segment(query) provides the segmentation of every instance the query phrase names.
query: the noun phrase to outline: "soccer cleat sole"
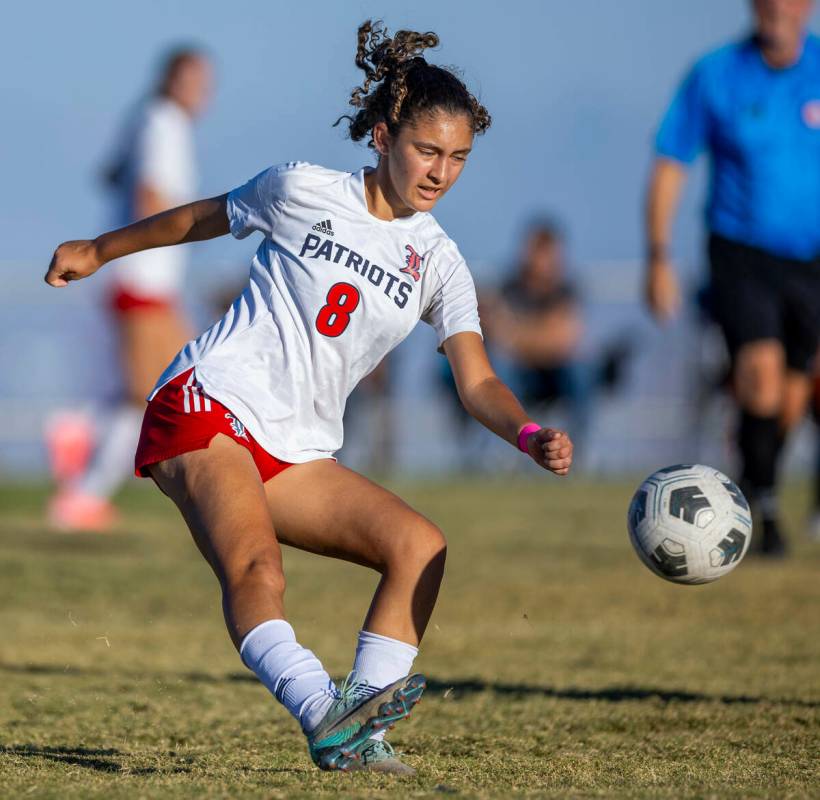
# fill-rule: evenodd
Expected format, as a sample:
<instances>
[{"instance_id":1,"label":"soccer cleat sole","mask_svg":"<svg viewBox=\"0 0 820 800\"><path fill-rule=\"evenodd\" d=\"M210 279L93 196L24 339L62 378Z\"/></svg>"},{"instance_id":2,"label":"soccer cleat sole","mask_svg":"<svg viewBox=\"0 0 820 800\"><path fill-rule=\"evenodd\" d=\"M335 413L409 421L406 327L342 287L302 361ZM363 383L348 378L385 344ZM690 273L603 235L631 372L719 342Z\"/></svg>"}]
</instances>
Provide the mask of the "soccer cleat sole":
<instances>
[{"instance_id":1,"label":"soccer cleat sole","mask_svg":"<svg viewBox=\"0 0 820 800\"><path fill-rule=\"evenodd\" d=\"M328 771L350 771L359 759L361 752L368 746L371 736L386 728L391 728L396 722L408 717L414 706L418 704L426 686L426 680L423 675L418 674L411 677L403 687L394 692L392 701L387 701L380 706L377 714L369 719L359 730L354 737L342 744L325 749L318 757L318 765L320 769Z\"/></svg>"}]
</instances>

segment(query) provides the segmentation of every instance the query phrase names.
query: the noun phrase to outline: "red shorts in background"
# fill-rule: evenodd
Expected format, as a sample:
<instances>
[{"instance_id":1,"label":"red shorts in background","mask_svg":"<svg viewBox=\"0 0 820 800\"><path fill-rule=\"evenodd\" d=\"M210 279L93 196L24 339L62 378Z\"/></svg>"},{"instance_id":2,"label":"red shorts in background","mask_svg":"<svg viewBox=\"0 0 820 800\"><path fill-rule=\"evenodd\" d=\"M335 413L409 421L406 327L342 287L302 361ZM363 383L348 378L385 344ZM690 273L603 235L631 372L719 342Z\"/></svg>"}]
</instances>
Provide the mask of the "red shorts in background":
<instances>
[{"instance_id":1,"label":"red shorts in background","mask_svg":"<svg viewBox=\"0 0 820 800\"><path fill-rule=\"evenodd\" d=\"M172 296L164 296L141 294L116 285L109 295L109 306L114 313L120 315L147 310L162 309L176 309L178 305L177 299Z\"/></svg>"},{"instance_id":2,"label":"red shorts in background","mask_svg":"<svg viewBox=\"0 0 820 800\"><path fill-rule=\"evenodd\" d=\"M225 407L217 401L207 396L195 378L195 370L191 369L178 376L161 388L147 406L135 459L135 474L140 477L151 477L146 467L184 453L207 448L214 436L220 433L227 435L251 453L261 478L265 482L292 465L273 456L263 449L240 421Z\"/></svg>"}]
</instances>

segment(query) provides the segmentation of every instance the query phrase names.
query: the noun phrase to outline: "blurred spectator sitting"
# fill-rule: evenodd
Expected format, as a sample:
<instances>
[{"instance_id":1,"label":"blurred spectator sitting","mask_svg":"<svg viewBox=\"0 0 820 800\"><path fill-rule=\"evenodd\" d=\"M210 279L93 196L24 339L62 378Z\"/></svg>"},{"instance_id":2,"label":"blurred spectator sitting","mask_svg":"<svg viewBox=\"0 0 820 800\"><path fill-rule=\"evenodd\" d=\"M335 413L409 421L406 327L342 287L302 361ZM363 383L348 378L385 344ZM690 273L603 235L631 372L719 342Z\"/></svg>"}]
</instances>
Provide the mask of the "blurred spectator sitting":
<instances>
[{"instance_id":1,"label":"blurred spectator sitting","mask_svg":"<svg viewBox=\"0 0 820 800\"><path fill-rule=\"evenodd\" d=\"M511 277L496 291L481 291L479 301L482 329L498 374L524 402L537 409L556 401L567 404L567 427L572 433L578 457L583 451L584 439L590 425L594 395L599 388L615 386L620 377L623 364L631 348L625 342L617 342L598 358L589 358L582 354L582 341L585 330L579 292L567 276L563 233L559 225L551 219L538 219L527 227L517 265ZM452 378L448 375L447 382L452 387Z\"/></svg>"},{"instance_id":2,"label":"blurred spectator sitting","mask_svg":"<svg viewBox=\"0 0 820 800\"><path fill-rule=\"evenodd\" d=\"M583 331L583 324L578 294L565 275L563 238L558 226L550 221L539 221L528 228L517 270L498 292L481 294L481 320L486 339L502 359L511 361L505 368L505 376L528 401L540 402L573 395L576 389L573 374Z\"/></svg>"}]
</instances>

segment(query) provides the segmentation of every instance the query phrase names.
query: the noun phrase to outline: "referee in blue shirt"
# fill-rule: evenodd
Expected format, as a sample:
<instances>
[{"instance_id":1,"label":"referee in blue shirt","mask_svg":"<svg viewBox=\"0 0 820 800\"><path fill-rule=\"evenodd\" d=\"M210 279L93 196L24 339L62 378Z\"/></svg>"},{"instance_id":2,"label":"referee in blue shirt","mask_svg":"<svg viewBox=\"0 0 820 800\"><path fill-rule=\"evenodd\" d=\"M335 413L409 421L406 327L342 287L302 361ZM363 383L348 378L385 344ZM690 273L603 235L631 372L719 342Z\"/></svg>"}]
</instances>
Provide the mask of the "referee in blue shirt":
<instances>
[{"instance_id":1,"label":"referee in blue shirt","mask_svg":"<svg viewBox=\"0 0 820 800\"><path fill-rule=\"evenodd\" d=\"M731 357L735 396L740 408L738 435L744 489L762 526L758 547L766 555L783 555L786 546L778 528L775 484L778 458L785 434L803 417L810 391L809 375L820 337L820 40L806 32L813 0L752 0L756 31L749 37L713 52L698 61L680 85L657 133L655 160L648 189L646 294L649 308L661 322L675 315L681 299L668 248L670 230L688 165L705 149L710 156L711 170L706 216L708 230L713 313L724 334Z\"/></svg>"}]
</instances>

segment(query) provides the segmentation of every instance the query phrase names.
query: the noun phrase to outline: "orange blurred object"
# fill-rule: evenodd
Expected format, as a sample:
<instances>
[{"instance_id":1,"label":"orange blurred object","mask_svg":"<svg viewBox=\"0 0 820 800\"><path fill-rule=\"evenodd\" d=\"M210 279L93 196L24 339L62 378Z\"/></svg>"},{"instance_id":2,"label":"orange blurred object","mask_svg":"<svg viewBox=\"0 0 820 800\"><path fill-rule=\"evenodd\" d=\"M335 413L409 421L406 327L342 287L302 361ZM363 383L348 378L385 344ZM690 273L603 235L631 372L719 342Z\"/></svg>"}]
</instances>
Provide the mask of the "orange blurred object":
<instances>
[{"instance_id":1,"label":"orange blurred object","mask_svg":"<svg viewBox=\"0 0 820 800\"><path fill-rule=\"evenodd\" d=\"M63 532L78 532L82 531L97 532L108 532L118 520L118 515L114 507L108 500L84 494L74 491L67 490L58 493L50 502L48 512L49 521L52 527Z\"/></svg>"},{"instance_id":2,"label":"orange blurred object","mask_svg":"<svg viewBox=\"0 0 820 800\"><path fill-rule=\"evenodd\" d=\"M64 484L80 476L86 468L94 446L94 431L92 423L86 415L78 412L60 412L52 417L46 425L45 436L51 473L58 484Z\"/></svg>"}]
</instances>

